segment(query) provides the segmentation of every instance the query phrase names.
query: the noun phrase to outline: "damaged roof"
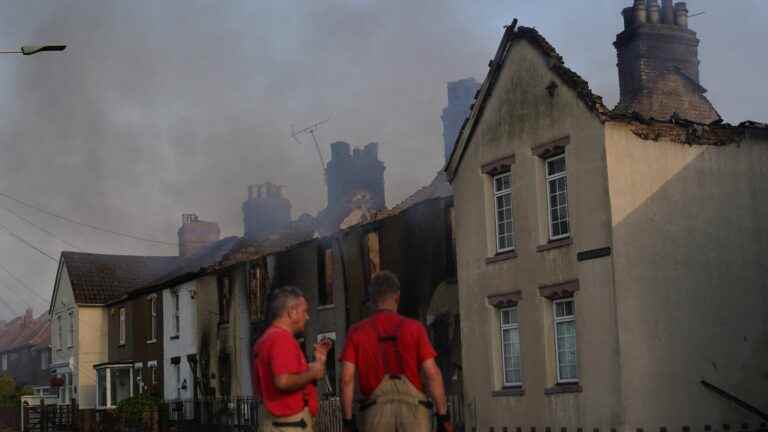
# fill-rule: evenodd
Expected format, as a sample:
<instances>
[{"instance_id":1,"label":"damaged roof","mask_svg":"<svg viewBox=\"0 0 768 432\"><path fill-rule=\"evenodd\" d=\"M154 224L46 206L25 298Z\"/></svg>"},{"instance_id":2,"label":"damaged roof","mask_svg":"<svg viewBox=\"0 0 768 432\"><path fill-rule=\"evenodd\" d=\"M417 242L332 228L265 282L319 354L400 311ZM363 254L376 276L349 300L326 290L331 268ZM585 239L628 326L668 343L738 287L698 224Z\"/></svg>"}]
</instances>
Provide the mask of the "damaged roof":
<instances>
[{"instance_id":1,"label":"damaged roof","mask_svg":"<svg viewBox=\"0 0 768 432\"><path fill-rule=\"evenodd\" d=\"M435 198L441 198L453 196L453 190L448 180L446 173L440 170L429 185L421 188L412 194L399 204L392 209L397 212L401 211L427 200Z\"/></svg>"},{"instance_id":2,"label":"damaged roof","mask_svg":"<svg viewBox=\"0 0 768 432\"><path fill-rule=\"evenodd\" d=\"M102 305L130 291L143 286L168 271L181 259L175 256L148 256L114 255L98 254L66 251L61 253L61 263L66 267L76 303L87 305Z\"/></svg>"},{"instance_id":3,"label":"damaged roof","mask_svg":"<svg viewBox=\"0 0 768 432\"><path fill-rule=\"evenodd\" d=\"M525 40L548 58L551 71L576 93L578 97L590 111L601 117L609 112L603 102L602 97L592 92L587 81L566 66L563 59L554 48L535 28L527 27L518 27L516 18L505 30L496 54L489 64L489 70L471 108L470 113L461 128L457 137L456 144L444 170L448 176L448 181L452 180L466 147L466 143L470 141L476 125L482 117L486 104L492 93L508 56L511 47L517 40Z\"/></svg>"},{"instance_id":4,"label":"damaged roof","mask_svg":"<svg viewBox=\"0 0 768 432\"><path fill-rule=\"evenodd\" d=\"M641 138L655 140L664 137L679 143L709 145L725 145L740 141L748 131L768 131L768 124L751 121L746 121L734 126L723 122L718 113L716 120L708 124L683 119L677 114L666 120L661 120L645 117L622 106L610 111L604 104L602 97L592 92L587 81L566 66L563 59L554 48L536 29L527 27L518 27L516 18L511 25L507 26L495 56L489 64L489 70L481 87L475 97L475 101L457 136L453 150L443 170L446 174L449 182L454 179L467 145L471 140L475 127L482 117L486 104L492 93L513 43L518 40L524 39L548 58L551 71L574 91L583 104L603 122L612 121L635 124L634 134ZM707 90L684 74L680 73L702 96Z\"/></svg>"}]
</instances>

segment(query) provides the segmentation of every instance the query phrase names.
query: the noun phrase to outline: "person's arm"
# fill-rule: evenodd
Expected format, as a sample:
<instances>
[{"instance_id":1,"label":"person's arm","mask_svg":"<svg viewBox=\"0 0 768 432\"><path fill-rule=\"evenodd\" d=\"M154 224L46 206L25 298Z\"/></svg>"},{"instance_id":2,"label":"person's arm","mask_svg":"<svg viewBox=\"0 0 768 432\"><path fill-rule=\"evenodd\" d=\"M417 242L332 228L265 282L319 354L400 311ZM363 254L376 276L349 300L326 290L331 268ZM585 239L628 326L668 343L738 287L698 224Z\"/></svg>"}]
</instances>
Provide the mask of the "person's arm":
<instances>
[{"instance_id":1,"label":"person's arm","mask_svg":"<svg viewBox=\"0 0 768 432\"><path fill-rule=\"evenodd\" d=\"M311 383L320 379L325 375L327 354L331 345L323 344L317 344L315 347L315 361L310 363L307 371L300 373L291 373L275 374L274 379L274 384L277 389L284 392L291 392L299 390Z\"/></svg>"},{"instance_id":2,"label":"person's arm","mask_svg":"<svg viewBox=\"0 0 768 432\"><path fill-rule=\"evenodd\" d=\"M356 368L355 364L344 361L342 362L341 381L341 392L342 414L343 419L351 419L353 415L353 404L355 388L355 378Z\"/></svg>"},{"instance_id":3,"label":"person's arm","mask_svg":"<svg viewBox=\"0 0 768 432\"><path fill-rule=\"evenodd\" d=\"M274 384L277 389L283 392L293 392L301 389L310 383L320 379L325 375L325 361L321 362L316 361L309 364L309 369L303 373L293 374L287 373L274 376Z\"/></svg>"},{"instance_id":4,"label":"person's arm","mask_svg":"<svg viewBox=\"0 0 768 432\"><path fill-rule=\"evenodd\" d=\"M421 367L423 375L425 379L426 389L435 405L436 414L440 416L447 414L447 402L442 374L434 358L430 358L422 363Z\"/></svg>"}]
</instances>

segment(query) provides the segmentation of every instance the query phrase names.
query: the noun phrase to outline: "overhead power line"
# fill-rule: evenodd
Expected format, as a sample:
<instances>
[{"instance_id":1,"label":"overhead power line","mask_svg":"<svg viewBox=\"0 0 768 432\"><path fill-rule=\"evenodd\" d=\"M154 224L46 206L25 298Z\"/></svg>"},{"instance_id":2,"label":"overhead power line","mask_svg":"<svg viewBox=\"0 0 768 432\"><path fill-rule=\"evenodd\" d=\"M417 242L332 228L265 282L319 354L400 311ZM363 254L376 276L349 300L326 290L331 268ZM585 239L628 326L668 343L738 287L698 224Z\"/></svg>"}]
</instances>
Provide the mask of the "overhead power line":
<instances>
[{"instance_id":1,"label":"overhead power line","mask_svg":"<svg viewBox=\"0 0 768 432\"><path fill-rule=\"evenodd\" d=\"M27 285L23 280L18 277L0 262L0 270L2 270L18 283L22 287L33 294L41 300L44 304L49 305L51 300L45 298L40 294Z\"/></svg>"},{"instance_id":2,"label":"overhead power line","mask_svg":"<svg viewBox=\"0 0 768 432\"><path fill-rule=\"evenodd\" d=\"M11 214L17 218L34 227L42 232L59 241L63 243L69 247L82 252L82 249L68 241L61 238L57 236L53 233L45 228L38 225L21 215L17 213L9 208L0 206L0 210L1 209Z\"/></svg>"},{"instance_id":3,"label":"overhead power line","mask_svg":"<svg viewBox=\"0 0 768 432\"><path fill-rule=\"evenodd\" d=\"M30 248L36 251L40 254L48 258L53 261L58 263L58 259L47 253L41 249L31 243L19 235L10 230L9 228L4 225L0 223L0 229L4 230L10 235L17 239L19 241L26 245Z\"/></svg>"},{"instance_id":4,"label":"overhead power line","mask_svg":"<svg viewBox=\"0 0 768 432\"><path fill-rule=\"evenodd\" d=\"M2 192L0 192L0 196L7 198L24 206L58 219L74 224L89 228L93 230L141 241L172 246L177 246L178 242L172 242L152 239L145 237L113 230L86 223L64 216L52 212L30 203L24 201Z\"/></svg>"}]
</instances>

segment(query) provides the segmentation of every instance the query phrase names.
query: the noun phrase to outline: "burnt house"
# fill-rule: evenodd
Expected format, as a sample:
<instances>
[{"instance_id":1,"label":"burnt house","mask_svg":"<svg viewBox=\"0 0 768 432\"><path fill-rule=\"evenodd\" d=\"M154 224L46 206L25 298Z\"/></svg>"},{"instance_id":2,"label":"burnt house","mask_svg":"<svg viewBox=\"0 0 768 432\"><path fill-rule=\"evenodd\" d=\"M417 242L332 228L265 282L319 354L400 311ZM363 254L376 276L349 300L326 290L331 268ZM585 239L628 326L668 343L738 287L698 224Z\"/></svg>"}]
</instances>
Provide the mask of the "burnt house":
<instances>
[{"instance_id":1,"label":"burnt house","mask_svg":"<svg viewBox=\"0 0 768 432\"><path fill-rule=\"evenodd\" d=\"M436 345L447 384L454 393L460 393L458 322L458 294L455 282L455 259L451 229L452 193L443 176L439 176L435 181L392 210L376 213L370 221L358 224L324 237L299 243L250 263L249 301L251 305L250 314L256 338L268 321L265 310L269 289L291 284L305 291L310 304L311 317L303 342L308 355L312 344L325 337L335 339L337 349L342 348L348 327L371 314L368 286L371 275L382 268L392 271L400 278L402 286L401 314L423 321L433 332L433 339L443 343ZM331 395L338 393L337 353L329 357L328 380L320 387L324 394Z\"/></svg>"}]
</instances>

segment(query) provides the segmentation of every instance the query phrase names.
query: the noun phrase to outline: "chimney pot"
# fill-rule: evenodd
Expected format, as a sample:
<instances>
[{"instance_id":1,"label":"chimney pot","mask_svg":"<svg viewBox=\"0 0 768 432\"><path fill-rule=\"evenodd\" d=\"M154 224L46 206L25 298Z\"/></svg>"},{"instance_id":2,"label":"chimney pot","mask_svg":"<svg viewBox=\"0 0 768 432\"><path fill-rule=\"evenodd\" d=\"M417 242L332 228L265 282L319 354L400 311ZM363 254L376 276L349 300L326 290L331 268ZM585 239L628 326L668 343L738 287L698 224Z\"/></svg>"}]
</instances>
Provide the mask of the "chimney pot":
<instances>
[{"instance_id":1,"label":"chimney pot","mask_svg":"<svg viewBox=\"0 0 768 432\"><path fill-rule=\"evenodd\" d=\"M688 10L686 2L677 2L674 7L674 16L675 24L680 27L686 29L688 28Z\"/></svg>"},{"instance_id":2,"label":"chimney pot","mask_svg":"<svg viewBox=\"0 0 768 432\"><path fill-rule=\"evenodd\" d=\"M658 0L649 0L647 5L648 17L648 23L655 24L660 23L660 8Z\"/></svg>"},{"instance_id":3,"label":"chimney pot","mask_svg":"<svg viewBox=\"0 0 768 432\"><path fill-rule=\"evenodd\" d=\"M674 9L673 0L662 0L661 21L663 24L674 25Z\"/></svg>"},{"instance_id":4,"label":"chimney pot","mask_svg":"<svg viewBox=\"0 0 768 432\"><path fill-rule=\"evenodd\" d=\"M624 21L624 28L625 30L629 30L633 27L634 17L634 8L632 7L628 7L622 10L622 14Z\"/></svg>"},{"instance_id":5,"label":"chimney pot","mask_svg":"<svg viewBox=\"0 0 768 432\"><path fill-rule=\"evenodd\" d=\"M635 26L639 26L646 23L647 19L647 11L646 4L645 0L635 0L634 7L635 23L634 21Z\"/></svg>"}]
</instances>

